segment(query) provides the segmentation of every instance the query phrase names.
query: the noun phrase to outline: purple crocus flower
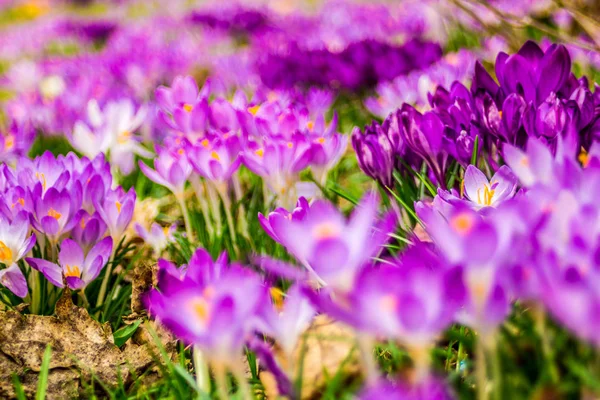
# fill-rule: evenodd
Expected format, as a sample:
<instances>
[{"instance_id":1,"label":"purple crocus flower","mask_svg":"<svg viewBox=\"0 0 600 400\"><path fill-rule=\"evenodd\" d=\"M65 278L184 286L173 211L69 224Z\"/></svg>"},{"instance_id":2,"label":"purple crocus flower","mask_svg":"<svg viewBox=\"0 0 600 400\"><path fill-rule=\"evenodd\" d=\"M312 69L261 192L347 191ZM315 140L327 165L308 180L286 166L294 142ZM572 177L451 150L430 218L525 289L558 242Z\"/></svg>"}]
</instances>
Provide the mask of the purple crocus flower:
<instances>
[{"instance_id":1,"label":"purple crocus flower","mask_svg":"<svg viewBox=\"0 0 600 400\"><path fill-rule=\"evenodd\" d=\"M381 381L362 390L358 397L359 400L399 399L412 400L451 400L456 398L448 386L440 379L434 377L430 377L425 381L416 384L412 384L405 382L399 382Z\"/></svg>"},{"instance_id":2,"label":"purple crocus flower","mask_svg":"<svg viewBox=\"0 0 600 400\"><path fill-rule=\"evenodd\" d=\"M179 76L174 79L171 87L160 86L155 92L156 100L160 109L159 114L162 120L173 130L187 134L192 133L203 133L208 124L209 113L207 97L208 93L208 85L200 92L194 79L189 76L184 77Z\"/></svg>"},{"instance_id":3,"label":"purple crocus flower","mask_svg":"<svg viewBox=\"0 0 600 400\"><path fill-rule=\"evenodd\" d=\"M70 239L66 239L62 242L59 254L59 265L42 259L32 258L27 258L26 261L35 269L39 271L54 285L63 288L65 280L68 287L74 290L83 289L98 276L101 270L109 260L112 251L113 241L109 236L100 241L85 255L80 246L74 241Z\"/></svg>"},{"instance_id":4,"label":"purple crocus flower","mask_svg":"<svg viewBox=\"0 0 600 400\"><path fill-rule=\"evenodd\" d=\"M272 224L277 224L281 222L285 224L285 220L291 221L294 220L298 221L303 219L310 208L308 201L304 197L300 197L297 202L295 207L291 212L285 209L280 207L269 213L266 218L262 213L258 214L259 221L262 227L265 231L274 241L280 242L280 240L277 236L272 227ZM282 221L281 218L286 219Z\"/></svg>"},{"instance_id":5,"label":"purple crocus flower","mask_svg":"<svg viewBox=\"0 0 600 400\"><path fill-rule=\"evenodd\" d=\"M219 183L224 183L228 181L232 175L238 168L241 162L239 157L240 147L240 142L238 137L233 136L223 139L216 139L211 141L207 139L202 140L199 145L188 147L188 157L195 171L212 182Z\"/></svg>"},{"instance_id":6,"label":"purple crocus flower","mask_svg":"<svg viewBox=\"0 0 600 400\"><path fill-rule=\"evenodd\" d=\"M153 290L146 296L148 310L179 338L200 348L210 361L226 366L239 365L239 357L242 352L245 340L255 328L255 318L262 306L268 303L268 291L257 274L236 264L217 269L222 264L213 263L209 255L203 251L194 262L190 261L183 279L179 280L168 272L169 279L162 281L169 283L165 291L159 281L161 291Z\"/></svg>"},{"instance_id":7,"label":"purple crocus flower","mask_svg":"<svg viewBox=\"0 0 600 400\"><path fill-rule=\"evenodd\" d=\"M265 334L275 339L285 354L292 355L300 336L308 327L316 312L310 301L303 293L299 285L293 285L284 295L278 288L272 288L271 292L273 295L275 307L266 308L262 320L264 324L260 329L261 333Z\"/></svg>"},{"instance_id":8,"label":"purple crocus flower","mask_svg":"<svg viewBox=\"0 0 600 400\"><path fill-rule=\"evenodd\" d=\"M0 269L0 283L7 288L17 296L23 298L27 296L28 292L27 281L21 270L17 264L15 263L4 269Z\"/></svg>"},{"instance_id":9,"label":"purple crocus flower","mask_svg":"<svg viewBox=\"0 0 600 400\"><path fill-rule=\"evenodd\" d=\"M46 234L52 241L57 242L62 234L70 231L77 222L73 217L78 207L77 201L78 197L76 193L71 192L66 189L60 191L51 186L42 196L37 190L31 195L34 200L31 222L34 228L40 232Z\"/></svg>"},{"instance_id":10,"label":"purple crocus flower","mask_svg":"<svg viewBox=\"0 0 600 400\"><path fill-rule=\"evenodd\" d=\"M508 166L502 166L489 181L484 173L474 166L470 164L465 171L463 185L464 195L465 199L464 204L476 210L483 209L490 207L495 207L514 196L517 185L517 179ZM454 193L438 189L438 193L440 200L452 203L460 202L462 200Z\"/></svg>"},{"instance_id":11,"label":"purple crocus flower","mask_svg":"<svg viewBox=\"0 0 600 400\"><path fill-rule=\"evenodd\" d=\"M388 234L394 230L396 221L392 213L387 214L380 221L377 217L378 197L372 194L365 196L348 221L330 202L318 200L306 211L306 215L300 220L289 219L270 215L269 223L275 239L289 250L311 273L311 278L316 280L320 286L330 286L343 292L350 289L355 275L360 268L379 252L388 239Z\"/></svg>"},{"instance_id":12,"label":"purple crocus flower","mask_svg":"<svg viewBox=\"0 0 600 400\"><path fill-rule=\"evenodd\" d=\"M9 267L21 259L32 249L35 244L36 240L35 234L29 235L30 231L30 227L27 213L23 211L18 214L12 221L12 222L4 218L0 217L0 262L6 266Z\"/></svg>"},{"instance_id":13,"label":"purple crocus flower","mask_svg":"<svg viewBox=\"0 0 600 400\"><path fill-rule=\"evenodd\" d=\"M156 146L157 157L154 160L154 170L149 167L140 160L139 164L141 171L150 179L156 183L166 187L170 190L177 196L182 196L185 188L185 184L192 172L192 167L185 154L185 151L181 148L175 151L168 148Z\"/></svg>"},{"instance_id":14,"label":"purple crocus flower","mask_svg":"<svg viewBox=\"0 0 600 400\"><path fill-rule=\"evenodd\" d=\"M84 210L80 210L75 217L75 220L78 221L74 226L71 232L72 237L83 250L86 254L91 248L95 244L104 237L107 230L107 225L97 212L91 215Z\"/></svg>"},{"instance_id":15,"label":"purple crocus flower","mask_svg":"<svg viewBox=\"0 0 600 400\"><path fill-rule=\"evenodd\" d=\"M135 227L136 231L142 240L147 244L151 246L156 254L160 254L165 249L169 243L174 241L173 235L176 230L177 225L173 224L167 227L162 227L156 223L152 223L150 230L147 230L141 225L136 222Z\"/></svg>"},{"instance_id":16,"label":"purple crocus flower","mask_svg":"<svg viewBox=\"0 0 600 400\"><path fill-rule=\"evenodd\" d=\"M364 128L364 134L358 127L354 128L352 135L352 144L357 157L359 166L364 173L370 177L376 180L382 185L391 188L393 184L393 173L395 165L395 160L398 154L387 134L377 122L373 122L371 125Z\"/></svg>"},{"instance_id":17,"label":"purple crocus flower","mask_svg":"<svg viewBox=\"0 0 600 400\"><path fill-rule=\"evenodd\" d=\"M121 239L133 217L136 199L136 194L133 187L127 193L120 187L108 191L103 199L96 201L95 206L96 210L108 228L108 230L115 243L118 243Z\"/></svg>"}]
</instances>

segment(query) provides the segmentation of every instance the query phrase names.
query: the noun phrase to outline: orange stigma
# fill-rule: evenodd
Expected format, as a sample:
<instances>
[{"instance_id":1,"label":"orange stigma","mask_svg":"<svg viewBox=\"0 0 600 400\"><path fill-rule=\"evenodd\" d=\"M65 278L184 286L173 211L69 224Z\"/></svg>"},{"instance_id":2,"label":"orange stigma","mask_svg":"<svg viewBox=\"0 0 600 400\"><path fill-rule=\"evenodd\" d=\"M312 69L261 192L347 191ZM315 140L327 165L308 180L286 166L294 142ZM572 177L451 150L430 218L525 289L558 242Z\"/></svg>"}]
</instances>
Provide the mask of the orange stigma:
<instances>
[{"instance_id":1,"label":"orange stigma","mask_svg":"<svg viewBox=\"0 0 600 400\"><path fill-rule=\"evenodd\" d=\"M67 264L65 267L64 276L67 277L75 277L80 278L81 274L79 267L75 265L76 266L71 266Z\"/></svg>"},{"instance_id":2,"label":"orange stigma","mask_svg":"<svg viewBox=\"0 0 600 400\"><path fill-rule=\"evenodd\" d=\"M12 263L13 259L13 256L12 251L4 242L0 241L0 262L5 263L3 264L8 264Z\"/></svg>"},{"instance_id":3,"label":"orange stigma","mask_svg":"<svg viewBox=\"0 0 600 400\"><path fill-rule=\"evenodd\" d=\"M190 113L193 109L193 105L187 103L183 105L183 108L186 112Z\"/></svg>"},{"instance_id":4,"label":"orange stigma","mask_svg":"<svg viewBox=\"0 0 600 400\"><path fill-rule=\"evenodd\" d=\"M50 208L47 214L47 215L56 219L57 220L61 218L62 214L52 208Z\"/></svg>"}]
</instances>

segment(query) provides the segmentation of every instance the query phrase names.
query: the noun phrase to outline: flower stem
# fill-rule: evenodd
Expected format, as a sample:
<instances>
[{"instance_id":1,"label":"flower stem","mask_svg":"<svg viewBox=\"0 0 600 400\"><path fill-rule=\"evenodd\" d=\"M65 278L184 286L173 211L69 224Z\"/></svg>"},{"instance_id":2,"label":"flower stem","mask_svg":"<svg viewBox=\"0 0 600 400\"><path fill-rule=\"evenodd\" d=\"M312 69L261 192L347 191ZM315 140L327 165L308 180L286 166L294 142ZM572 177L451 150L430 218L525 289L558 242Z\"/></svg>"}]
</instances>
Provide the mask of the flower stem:
<instances>
[{"instance_id":1,"label":"flower stem","mask_svg":"<svg viewBox=\"0 0 600 400\"><path fill-rule=\"evenodd\" d=\"M189 218L189 214L187 208L183 194L179 194L181 195L176 195L177 200L180 206L184 221L184 223L186 231L187 238L190 243L193 241L193 233L191 223Z\"/></svg>"},{"instance_id":2,"label":"flower stem","mask_svg":"<svg viewBox=\"0 0 600 400\"><path fill-rule=\"evenodd\" d=\"M193 361L196 374L196 382L198 387L200 391L204 393L209 394L210 386L210 381L208 369L208 366L201 349L195 345L193 348Z\"/></svg>"},{"instance_id":3,"label":"flower stem","mask_svg":"<svg viewBox=\"0 0 600 400\"><path fill-rule=\"evenodd\" d=\"M477 393L477 400L487 400L487 394L486 387L487 383L486 360L485 349L485 345L482 337L481 336L477 338L476 345L476 355L477 357L475 367L476 367Z\"/></svg>"},{"instance_id":4,"label":"flower stem","mask_svg":"<svg viewBox=\"0 0 600 400\"><path fill-rule=\"evenodd\" d=\"M239 390L242 399L247 400L252 399L251 392L252 394L251 388L247 380L243 369L241 365L236 365L232 371L238 383Z\"/></svg>"},{"instance_id":5,"label":"flower stem","mask_svg":"<svg viewBox=\"0 0 600 400\"><path fill-rule=\"evenodd\" d=\"M232 215L231 210L231 202L229 196L225 187L216 185L216 187L219 194L223 202L228 226L230 233L233 248L235 253L239 256L239 250L237 244L237 237Z\"/></svg>"},{"instance_id":6,"label":"flower stem","mask_svg":"<svg viewBox=\"0 0 600 400\"><path fill-rule=\"evenodd\" d=\"M215 380L217 395L220 400L229 400L229 386L227 382L227 372L224 365L218 363L213 365L213 369Z\"/></svg>"},{"instance_id":7,"label":"flower stem","mask_svg":"<svg viewBox=\"0 0 600 400\"><path fill-rule=\"evenodd\" d=\"M97 307L101 306L104 302L108 285L108 282L112 273L112 269L114 262L116 250L116 245L114 245L111 254L110 261L106 267L105 275L104 276L100 289L98 296L96 305ZM117 242L114 239L113 237L113 242Z\"/></svg>"}]
</instances>

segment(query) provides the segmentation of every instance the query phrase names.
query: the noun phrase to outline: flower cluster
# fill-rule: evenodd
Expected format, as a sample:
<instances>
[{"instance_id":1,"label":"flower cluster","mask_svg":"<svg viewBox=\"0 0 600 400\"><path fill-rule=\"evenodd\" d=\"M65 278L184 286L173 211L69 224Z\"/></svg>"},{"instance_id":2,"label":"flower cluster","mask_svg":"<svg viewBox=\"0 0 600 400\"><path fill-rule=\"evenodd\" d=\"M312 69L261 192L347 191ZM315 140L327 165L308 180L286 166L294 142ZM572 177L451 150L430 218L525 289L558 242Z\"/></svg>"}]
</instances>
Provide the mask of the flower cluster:
<instances>
[{"instance_id":1,"label":"flower cluster","mask_svg":"<svg viewBox=\"0 0 600 400\"><path fill-rule=\"evenodd\" d=\"M37 238L40 254L46 254L46 258L27 258L28 265L41 272L54 285L60 287L67 286L73 289L81 289L97 277L110 258L113 246L121 241L133 216L136 198L134 190L126 192L120 187L114 187L109 165L101 155L93 159L79 158L72 153L56 157L48 152L34 159L20 158L15 169L2 164L2 201L0 205L0 217L2 224L0 245L1 261L7 268L2 270L2 283L22 298L27 295L27 283L17 263L32 250ZM59 246L60 252L57 259L53 255Z\"/></svg>"}]
</instances>

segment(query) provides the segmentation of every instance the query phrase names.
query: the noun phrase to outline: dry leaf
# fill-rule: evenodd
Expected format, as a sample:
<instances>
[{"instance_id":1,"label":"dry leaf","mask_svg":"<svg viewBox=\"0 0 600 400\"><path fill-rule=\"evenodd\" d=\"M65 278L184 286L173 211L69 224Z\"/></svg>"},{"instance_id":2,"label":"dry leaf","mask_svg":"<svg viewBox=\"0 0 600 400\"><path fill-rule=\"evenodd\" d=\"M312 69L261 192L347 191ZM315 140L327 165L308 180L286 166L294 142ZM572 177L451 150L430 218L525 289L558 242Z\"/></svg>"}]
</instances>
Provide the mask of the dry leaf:
<instances>
[{"instance_id":1,"label":"dry leaf","mask_svg":"<svg viewBox=\"0 0 600 400\"><path fill-rule=\"evenodd\" d=\"M308 399L317 398L327 383L326 377L334 376L341 368L345 377L351 377L360 374L360 366L354 333L351 329L339 322L335 321L324 315L317 315L311 325L303 335L295 349L292 362L296 369L303 363L301 399ZM261 372L260 378L265 387L266 394L269 399L275 399L277 395L277 389L272 374ZM284 355L276 348L275 355L282 366L286 369L287 361ZM293 374L297 376L297 369ZM299 361L303 358L303 362Z\"/></svg>"},{"instance_id":2,"label":"dry leaf","mask_svg":"<svg viewBox=\"0 0 600 400\"><path fill-rule=\"evenodd\" d=\"M93 374L109 386L118 384L118 373L126 384L132 377L132 372L138 375L154 365L152 354L154 344L142 336L143 329L139 329L134 336L136 341L129 340L122 351L114 345L112 332L109 324L101 324L90 317L87 310L75 306L72 302L70 291L66 290L56 306L56 316L23 315L14 311L0 312L0 397L15 397L11 376L16 373L22 383L28 396L35 394L43 354L47 345L52 347L47 395L47 399L60 399L76 397L81 387L80 379L89 380Z\"/></svg>"}]
</instances>

